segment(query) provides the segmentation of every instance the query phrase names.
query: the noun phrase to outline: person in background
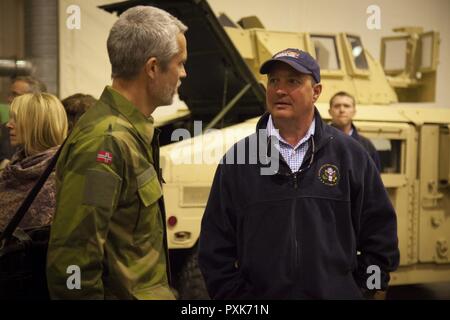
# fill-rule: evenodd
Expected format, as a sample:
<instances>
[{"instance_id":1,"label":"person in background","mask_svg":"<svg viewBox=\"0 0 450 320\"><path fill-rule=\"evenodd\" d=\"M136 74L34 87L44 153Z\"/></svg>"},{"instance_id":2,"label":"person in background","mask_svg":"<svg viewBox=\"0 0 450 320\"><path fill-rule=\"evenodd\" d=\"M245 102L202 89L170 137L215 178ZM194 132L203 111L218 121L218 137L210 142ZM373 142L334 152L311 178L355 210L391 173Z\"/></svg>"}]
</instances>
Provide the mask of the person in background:
<instances>
[{"instance_id":1,"label":"person in background","mask_svg":"<svg viewBox=\"0 0 450 320\"><path fill-rule=\"evenodd\" d=\"M21 95L28 93L40 93L48 91L46 85L42 81L35 77L31 76L19 76L11 79L10 91L7 99L8 103L12 103L15 98Z\"/></svg>"},{"instance_id":2,"label":"person in background","mask_svg":"<svg viewBox=\"0 0 450 320\"><path fill-rule=\"evenodd\" d=\"M379 155L376 149L370 140L359 134L357 129L354 125L352 121L356 113L355 98L347 92L341 91L333 95L329 103L329 113L332 119L331 124L334 127L342 131L359 142L370 155L379 171L381 170L381 163Z\"/></svg>"},{"instance_id":3,"label":"person in background","mask_svg":"<svg viewBox=\"0 0 450 320\"><path fill-rule=\"evenodd\" d=\"M69 133L74 126L74 125L83 114L90 108L96 104L97 100L93 96L86 94L76 93L62 100L62 103L66 111L68 119L69 127Z\"/></svg>"},{"instance_id":4,"label":"person in background","mask_svg":"<svg viewBox=\"0 0 450 320\"><path fill-rule=\"evenodd\" d=\"M10 107L10 117L7 124L11 145L17 149L11 160L0 174L0 197L1 201L0 212L0 230L3 230L27 195L39 178L66 137L68 125L65 111L60 101L53 95L46 93L36 93L34 94L25 94L15 98ZM54 171L49 177L18 227L26 229L50 224L55 211L56 199L55 174Z\"/></svg>"},{"instance_id":5,"label":"person in background","mask_svg":"<svg viewBox=\"0 0 450 320\"><path fill-rule=\"evenodd\" d=\"M27 93L39 93L47 91L46 85L40 80L32 76L20 76L12 79L10 86L10 91L8 95L7 100L10 105L14 98ZM0 171L6 165L11 157L15 153L15 148L11 146L9 138L8 130L5 123L0 123Z\"/></svg>"}]
</instances>

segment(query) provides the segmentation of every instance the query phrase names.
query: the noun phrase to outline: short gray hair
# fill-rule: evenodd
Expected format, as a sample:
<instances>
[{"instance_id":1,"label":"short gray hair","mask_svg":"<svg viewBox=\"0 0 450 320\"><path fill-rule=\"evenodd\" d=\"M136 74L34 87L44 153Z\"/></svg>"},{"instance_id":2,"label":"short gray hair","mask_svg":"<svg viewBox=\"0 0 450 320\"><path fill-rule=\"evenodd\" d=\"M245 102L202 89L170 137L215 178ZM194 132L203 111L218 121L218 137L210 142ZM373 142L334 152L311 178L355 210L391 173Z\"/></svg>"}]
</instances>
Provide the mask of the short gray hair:
<instances>
[{"instance_id":1,"label":"short gray hair","mask_svg":"<svg viewBox=\"0 0 450 320\"><path fill-rule=\"evenodd\" d=\"M164 10L149 6L136 6L125 11L114 24L110 32L107 42L108 55L112 66L112 77L117 78L132 79L136 77L147 60L151 57L156 57L164 70L172 58L178 51L177 34L186 32L187 28L182 22Z\"/></svg>"},{"instance_id":2,"label":"short gray hair","mask_svg":"<svg viewBox=\"0 0 450 320\"><path fill-rule=\"evenodd\" d=\"M39 93L46 92L47 88L45 84L40 80L32 76L19 76L12 78L11 83L14 83L18 81L22 81L28 84L29 86L29 91L26 93Z\"/></svg>"}]
</instances>

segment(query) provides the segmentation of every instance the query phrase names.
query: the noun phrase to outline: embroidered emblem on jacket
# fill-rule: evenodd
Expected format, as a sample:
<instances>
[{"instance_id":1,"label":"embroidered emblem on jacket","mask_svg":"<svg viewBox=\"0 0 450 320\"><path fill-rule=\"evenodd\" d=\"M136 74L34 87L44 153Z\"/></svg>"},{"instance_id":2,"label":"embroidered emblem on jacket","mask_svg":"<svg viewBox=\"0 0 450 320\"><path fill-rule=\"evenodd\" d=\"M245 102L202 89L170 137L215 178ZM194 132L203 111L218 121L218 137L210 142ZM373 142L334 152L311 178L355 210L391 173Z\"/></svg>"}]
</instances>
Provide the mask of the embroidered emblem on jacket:
<instances>
[{"instance_id":1,"label":"embroidered emblem on jacket","mask_svg":"<svg viewBox=\"0 0 450 320\"><path fill-rule=\"evenodd\" d=\"M96 162L101 162L109 165L112 163L112 159L113 157L112 153L105 151L98 151L96 160L98 161Z\"/></svg>"},{"instance_id":2,"label":"embroidered emblem on jacket","mask_svg":"<svg viewBox=\"0 0 450 320\"><path fill-rule=\"evenodd\" d=\"M326 185L330 186L334 186L338 184L339 180L340 177L338 168L334 165L328 164L326 164L320 167L318 174L319 180Z\"/></svg>"}]
</instances>

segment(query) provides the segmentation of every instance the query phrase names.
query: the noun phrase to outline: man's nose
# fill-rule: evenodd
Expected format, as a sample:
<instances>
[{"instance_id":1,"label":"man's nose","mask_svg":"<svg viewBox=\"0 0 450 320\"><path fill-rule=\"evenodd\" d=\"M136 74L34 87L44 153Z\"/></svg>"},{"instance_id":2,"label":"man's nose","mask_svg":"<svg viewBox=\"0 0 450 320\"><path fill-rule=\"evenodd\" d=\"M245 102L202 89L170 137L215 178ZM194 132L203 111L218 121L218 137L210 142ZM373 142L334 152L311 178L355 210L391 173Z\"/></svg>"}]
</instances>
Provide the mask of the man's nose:
<instances>
[{"instance_id":1,"label":"man's nose","mask_svg":"<svg viewBox=\"0 0 450 320\"><path fill-rule=\"evenodd\" d=\"M178 77L182 78L186 78L187 77L187 73L185 69L184 64L181 68L180 76Z\"/></svg>"},{"instance_id":2,"label":"man's nose","mask_svg":"<svg viewBox=\"0 0 450 320\"><path fill-rule=\"evenodd\" d=\"M276 94L279 95L287 95L287 92L284 87L279 85L280 86L277 86L276 90Z\"/></svg>"}]
</instances>

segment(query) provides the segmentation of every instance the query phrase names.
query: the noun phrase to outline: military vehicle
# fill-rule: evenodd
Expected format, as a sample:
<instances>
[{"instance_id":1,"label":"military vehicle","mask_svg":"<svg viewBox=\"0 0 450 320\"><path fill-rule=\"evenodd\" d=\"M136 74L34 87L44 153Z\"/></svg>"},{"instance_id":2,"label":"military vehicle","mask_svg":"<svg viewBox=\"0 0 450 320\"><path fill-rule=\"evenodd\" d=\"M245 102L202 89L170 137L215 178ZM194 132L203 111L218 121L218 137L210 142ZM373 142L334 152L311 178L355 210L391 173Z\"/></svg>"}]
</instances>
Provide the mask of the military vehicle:
<instances>
[{"instance_id":1,"label":"military vehicle","mask_svg":"<svg viewBox=\"0 0 450 320\"><path fill-rule=\"evenodd\" d=\"M254 132L257 120L265 108L265 78L257 73L261 63L280 50L290 47L306 50L317 59L321 67L323 92L317 106L323 118L328 120L328 99L338 91L343 90L355 95L357 102L357 112L355 124L362 134L370 139L378 150L382 163L381 176L397 213L399 242L401 257L399 269L391 275L391 285L450 281L450 108L432 108L426 103L434 101L439 48L439 33L425 32L419 27L406 27L395 29L400 34L382 39L381 46L381 62L375 60L364 48L359 36L346 33L312 33L267 31L256 17L243 18L236 24L223 14L217 18L205 0L174 0L170 1L127 1L101 7L107 11L120 13L132 6L140 4L154 5L170 12L190 27L187 33L188 47L187 77L180 88L180 96L189 107L190 117L175 125L162 130L169 130L171 138L161 150L161 162L165 181L164 193L167 216L168 242L181 299L205 297L196 261L196 252L200 231L201 221L215 170L221 157L235 142ZM176 127L181 130L172 131Z\"/></svg>"}]
</instances>

